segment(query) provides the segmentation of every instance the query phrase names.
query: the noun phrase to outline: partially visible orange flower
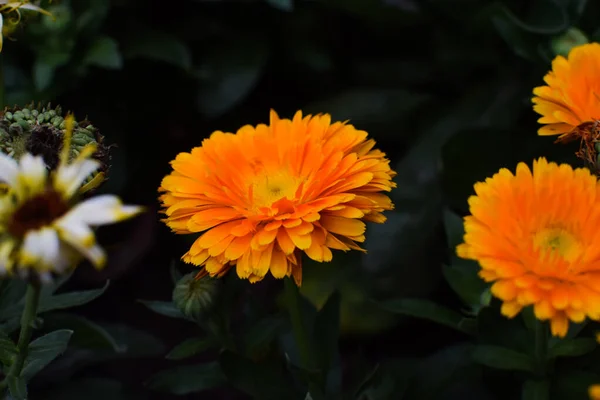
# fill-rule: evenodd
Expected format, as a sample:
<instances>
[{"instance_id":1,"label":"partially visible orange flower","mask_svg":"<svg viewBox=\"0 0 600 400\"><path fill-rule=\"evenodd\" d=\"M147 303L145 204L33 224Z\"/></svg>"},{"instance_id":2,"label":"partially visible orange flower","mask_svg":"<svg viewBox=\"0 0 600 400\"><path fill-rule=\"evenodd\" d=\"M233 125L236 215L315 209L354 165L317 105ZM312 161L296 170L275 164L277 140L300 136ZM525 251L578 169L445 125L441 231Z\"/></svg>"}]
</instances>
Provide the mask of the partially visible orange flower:
<instances>
[{"instance_id":1,"label":"partially visible orange flower","mask_svg":"<svg viewBox=\"0 0 600 400\"><path fill-rule=\"evenodd\" d=\"M600 120L600 43L590 43L574 47L566 58L558 55L552 62L552 70L543 78L547 85L534 88L534 110L543 116L537 121L544 125L538 131L539 135L566 135L584 123Z\"/></svg>"},{"instance_id":2,"label":"partially visible orange flower","mask_svg":"<svg viewBox=\"0 0 600 400\"><path fill-rule=\"evenodd\" d=\"M494 282L491 288L492 294L503 302L501 313L510 318L516 316L525 306L532 306L538 320L550 320L552 333L563 338L568 330L569 320L579 324L587 318L600 320L600 184L590 171L582 168L574 169L566 164L548 163L543 157L533 163L533 173L525 163L519 163L515 175L503 168L490 179L474 184L476 195L469 198L470 215L464 218L465 231L464 242L457 247L457 254L463 258L477 260L481 266L480 277L488 282Z\"/></svg>"},{"instance_id":3,"label":"partially visible orange flower","mask_svg":"<svg viewBox=\"0 0 600 400\"><path fill-rule=\"evenodd\" d=\"M203 267L199 275L222 276L234 265L239 277L254 282L262 280L269 272L276 278L293 275L297 285L301 285L301 262L302 252L318 262L331 261L332 250L362 250L357 243L365 241L365 221L381 223L387 220L381 212L393 209L392 201L381 191L389 191L397 185L390 180L395 176L384 153L374 148L374 140L367 140L367 133L342 122L331 123L330 115L304 116L299 110L292 119L281 119L271 110L270 125L244 126L235 134L218 131L189 153L180 153L171 164L174 171L163 179L159 191L165 192L160 197L166 215L165 222L175 233L184 234L203 232L182 259L186 262Z\"/></svg>"}]
</instances>

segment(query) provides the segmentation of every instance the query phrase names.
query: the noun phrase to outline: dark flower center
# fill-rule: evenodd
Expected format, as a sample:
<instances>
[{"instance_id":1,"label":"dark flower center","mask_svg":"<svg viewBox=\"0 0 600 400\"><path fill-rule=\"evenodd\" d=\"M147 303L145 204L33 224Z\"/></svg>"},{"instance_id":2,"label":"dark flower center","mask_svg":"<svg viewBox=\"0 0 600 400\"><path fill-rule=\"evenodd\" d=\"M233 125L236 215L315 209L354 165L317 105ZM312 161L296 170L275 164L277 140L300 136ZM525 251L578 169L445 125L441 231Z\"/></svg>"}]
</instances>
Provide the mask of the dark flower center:
<instances>
[{"instance_id":1,"label":"dark flower center","mask_svg":"<svg viewBox=\"0 0 600 400\"><path fill-rule=\"evenodd\" d=\"M19 207L14 213L11 220L8 225L8 232L15 237L23 237L29 230L36 230L44 226L50 225L53 221L65 214L68 210L68 206L59 193L53 190L49 190L28 200Z\"/></svg>"},{"instance_id":2,"label":"dark flower center","mask_svg":"<svg viewBox=\"0 0 600 400\"><path fill-rule=\"evenodd\" d=\"M32 154L42 156L44 161L50 170L54 170L58 166L59 160L59 154L62 148L63 142L63 135L60 129L44 125L35 125L26 143L26 150Z\"/></svg>"}]
</instances>

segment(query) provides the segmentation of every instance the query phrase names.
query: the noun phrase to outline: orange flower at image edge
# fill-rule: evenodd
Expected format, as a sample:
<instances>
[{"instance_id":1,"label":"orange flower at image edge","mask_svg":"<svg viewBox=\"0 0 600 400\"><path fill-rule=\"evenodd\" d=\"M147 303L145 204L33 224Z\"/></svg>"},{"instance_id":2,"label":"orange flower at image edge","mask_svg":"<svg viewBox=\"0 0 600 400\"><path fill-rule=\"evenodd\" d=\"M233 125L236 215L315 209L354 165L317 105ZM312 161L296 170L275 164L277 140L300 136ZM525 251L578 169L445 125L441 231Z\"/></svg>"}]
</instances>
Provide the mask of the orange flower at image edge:
<instances>
[{"instance_id":1,"label":"orange flower at image edge","mask_svg":"<svg viewBox=\"0 0 600 400\"><path fill-rule=\"evenodd\" d=\"M600 400L600 384L596 384L589 387L589 396L591 400Z\"/></svg>"},{"instance_id":2,"label":"orange flower at image edge","mask_svg":"<svg viewBox=\"0 0 600 400\"><path fill-rule=\"evenodd\" d=\"M341 122L332 123L330 115L304 116L299 110L292 119L281 119L271 110L270 125L244 126L234 134L217 131L189 153L180 153L171 164L174 171L163 179L159 190L165 193L160 196L166 217L164 221L177 234L204 232L182 258L185 262L204 267L199 274L221 277L234 265L239 277L255 282L262 280L270 272L276 279L292 275L297 284L301 284L301 252L319 262L332 261L332 250L362 250L357 243L365 241L365 221L383 223L386 219L382 211L394 209L391 200L382 191L388 192L397 185L390 180L395 176L384 153L374 148L375 142L367 139L367 133Z\"/></svg>"},{"instance_id":3,"label":"orange flower at image edge","mask_svg":"<svg viewBox=\"0 0 600 400\"><path fill-rule=\"evenodd\" d=\"M593 122L600 119L600 43L592 43L574 47L566 58L558 55L552 62L552 70L545 75L544 80L547 85L535 88L533 101L534 105L534 110L543 116L537 121L544 125L538 131L539 135L567 135L584 123Z\"/></svg>"},{"instance_id":4,"label":"orange flower at image edge","mask_svg":"<svg viewBox=\"0 0 600 400\"><path fill-rule=\"evenodd\" d=\"M476 195L469 198L470 215L464 218L465 231L464 242L457 247L457 254L463 258L477 260L481 267L479 274L485 281L494 283L491 287L492 294L503 302L501 312L511 319L527 306L532 306L538 320L550 320L552 333L563 338L568 330L569 320L578 323L586 319L600 320L600 209L600 185L587 169L574 169L566 164L548 163L543 157L533 163L533 173L525 163L519 163L514 175L507 169L502 169L491 178L474 185Z\"/></svg>"}]
</instances>

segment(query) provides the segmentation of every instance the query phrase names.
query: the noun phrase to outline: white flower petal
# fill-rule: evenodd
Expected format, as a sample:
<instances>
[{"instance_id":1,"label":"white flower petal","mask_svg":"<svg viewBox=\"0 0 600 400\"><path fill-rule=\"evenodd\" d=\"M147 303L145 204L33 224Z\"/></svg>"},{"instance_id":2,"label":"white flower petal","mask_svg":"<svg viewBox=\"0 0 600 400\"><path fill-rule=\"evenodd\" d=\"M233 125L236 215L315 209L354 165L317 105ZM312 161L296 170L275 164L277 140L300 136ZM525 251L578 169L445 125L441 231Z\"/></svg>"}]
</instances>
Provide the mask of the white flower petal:
<instances>
[{"instance_id":1,"label":"white flower petal","mask_svg":"<svg viewBox=\"0 0 600 400\"><path fill-rule=\"evenodd\" d=\"M52 14L49 12L36 5L35 5L28 3L23 3L18 7L20 8L29 10L34 11L36 11L45 15L51 16Z\"/></svg>"},{"instance_id":2,"label":"white flower petal","mask_svg":"<svg viewBox=\"0 0 600 400\"><path fill-rule=\"evenodd\" d=\"M91 226L98 226L120 221L130 217L143 211L143 207L128 205L123 205L121 201L117 196L111 195L101 195L91 198L79 204L67 213L63 218L79 221Z\"/></svg>"},{"instance_id":3,"label":"white flower petal","mask_svg":"<svg viewBox=\"0 0 600 400\"><path fill-rule=\"evenodd\" d=\"M50 228L45 228L41 230L40 238L41 256L43 264L53 268L59 258L60 254L60 243L59 239L58 234L54 229Z\"/></svg>"},{"instance_id":4,"label":"white flower petal","mask_svg":"<svg viewBox=\"0 0 600 400\"><path fill-rule=\"evenodd\" d=\"M94 233L86 224L74 219L68 219L63 217L54 224L60 235L60 237L68 243L73 245L77 248L80 247L91 247L95 242L95 237ZM77 247L73 244L78 243Z\"/></svg>"},{"instance_id":5,"label":"white flower petal","mask_svg":"<svg viewBox=\"0 0 600 400\"><path fill-rule=\"evenodd\" d=\"M0 181L7 183L11 187L15 185L17 181L17 177L19 172L19 166L17 162L12 158L4 153L0 153Z\"/></svg>"},{"instance_id":6,"label":"white flower petal","mask_svg":"<svg viewBox=\"0 0 600 400\"><path fill-rule=\"evenodd\" d=\"M21 194L35 194L45 189L46 185L48 172L47 171L45 162L41 156L34 156L26 152L21 158L19 163L20 171L18 178L21 187L19 187Z\"/></svg>"},{"instance_id":7,"label":"white flower petal","mask_svg":"<svg viewBox=\"0 0 600 400\"><path fill-rule=\"evenodd\" d=\"M96 267L100 268L103 267L106 261L106 256L104 252L96 243L93 231L85 224L78 220L71 218L72 219L62 218L55 225L59 232L61 239L70 245L93 263Z\"/></svg>"},{"instance_id":8,"label":"white flower petal","mask_svg":"<svg viewBox=\"0 0 600 400\"><path fill-rule=\"evenodd\" d=\"M86 178L100 167L100 163L98 161L90 159L83 159L72 164L60 165L56 172L55 179L55 186L69 198L80 188Z\"/></svg>"},{"instance_id":9,"label":"white flower petal","mask_svg":"<svg viewBox=\"0 0 600 400\"><path fill-rule=\"evenodd\" d=\"M20 252L20 262L25 266L31 266L36 270L52 270L60 257L60 244L57 232L53 229L47 227L39 230L28 232L25 236Z\"/></svg>"}]
</instances>

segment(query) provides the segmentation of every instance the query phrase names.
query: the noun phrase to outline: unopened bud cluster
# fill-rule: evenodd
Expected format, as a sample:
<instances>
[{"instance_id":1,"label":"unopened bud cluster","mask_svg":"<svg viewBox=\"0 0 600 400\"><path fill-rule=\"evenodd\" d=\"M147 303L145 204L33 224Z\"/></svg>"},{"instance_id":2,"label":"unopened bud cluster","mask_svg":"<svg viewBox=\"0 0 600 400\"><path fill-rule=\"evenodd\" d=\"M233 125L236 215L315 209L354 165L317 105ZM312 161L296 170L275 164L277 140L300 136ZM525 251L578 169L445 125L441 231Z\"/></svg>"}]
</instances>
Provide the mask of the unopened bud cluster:
<instances>
[{"instance_id":1,"label":"unopened bud cluster","mask_svg":"<svg viewBox=\"0 0 600 400\"><path fill-rule=\"evenodd\" d=\"M64 131L66 124L60 106L53 108L49 105L41 107L32 104L26 107L18 107L8 108L0 113L0 151L16 159L27 152L36 155L41 155L49 169L53 170L58 165L60 152L62 148ZM87 120L75 121L70 147L69 158L74 159L87 144L94 144L98 147L92 157L101 163L101 167L94 175L89 177L88 181L94 179L98 173L106 174L110 166L109 146L104 145L104 138L97 129Z\"/></svg>"}]
</instances>

